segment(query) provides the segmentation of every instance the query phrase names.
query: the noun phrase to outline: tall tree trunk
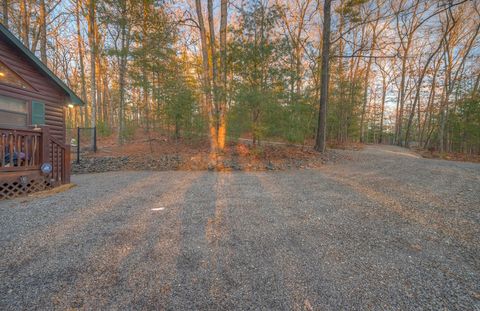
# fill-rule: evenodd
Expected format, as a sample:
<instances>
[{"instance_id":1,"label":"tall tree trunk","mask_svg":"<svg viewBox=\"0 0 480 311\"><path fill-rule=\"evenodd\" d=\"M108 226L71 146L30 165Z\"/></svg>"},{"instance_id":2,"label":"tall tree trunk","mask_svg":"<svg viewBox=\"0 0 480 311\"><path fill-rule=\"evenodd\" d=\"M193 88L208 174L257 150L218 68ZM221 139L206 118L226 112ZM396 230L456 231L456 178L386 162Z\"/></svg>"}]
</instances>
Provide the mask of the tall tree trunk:
<instances>
[{"instance_id":1,"label":"tall tree trunk","mask_svg":"<svg viewBox=\"0 0 480 311\"><path fill-rule=\"evenodd\" d=\"M407 61L415 32L417 30L416 26L417 16L417 10L421 1L416 0L413 6L413 11L411 19L411 23L408 27L407 34L407 41L405 46L402 38L401 41L401 46L403 50L401 57L402 64L401 69L401 79L399 93L397 100L397 104L396 123L395 121L396 128L395 135L394 139L396 144L400 146L402 145L402 132L403 118L404 108L406 96L406 85L407 65ZM397 29L400 37L403 37L398 28L399 16L397 14Z\"/></svg>"},{"instance_id":2,"label":"tall tree trunk","mask_svg":"<svg viewBox=\"0 0 480 311\"><path fill-rule=\"evenodd\" d=\"M405 99L406 92L405 87L407 66L406 65L408 53L408 47L402 56L401 78L399 94L397 100L396 129L395 136L395 140L396 144L401 145L401 138L403 118L403 114ZM408 42L408 46L410 45Z\"/></svg>"},{"instance_id":3,"label":"tall tree trunk","mask_svg":"<svg viewBox=\"0 0 480 311\"><path fill-rule=\"evenodd\" d=\"M211 71L210 75L212 84L213 100L213 104L215 108L215 112L214 119L216 134L215 136L217 141L216 143L217 151L221 151L222 149L219 144L220 115L220 109L218 97L218 92L217 79L218 75L217 64L217 58L215 46L215 33L213 11L213 0L208 0L207 3L208 18L209 30L209 42L211 62Z\"/></svg>"},{"instance_id":4,"label":"tall tree trunk","mask_svg":"<svg viewBox=\"0 0 480 311\"><path fill-rule=\"evenodd\" d=\"M96 101L97 111L96 118L102 122L104 121L103 109L102 92L102 88L103 72L102 63L99 54L97 50L96 57L96 89L97 97ZM96 43L97 49L100 45L100 41L96 35L97 41L96 39Z\"/></svg>"},{"instance_id":5,"label":"tall tree trunk","mask_svg":"<svg viewBox=\"0 0 480 311\"><path fill-rule=\"evenodd\" d=\"M445 71L445 81L442 92L442 97L440 103L440 122L438 139L439 145L439 150L442 154L445 150L445 141L444 137L446 121L446 115L448 112L448 105L449 97L448 86L450 78L451 72L451 60L447 62L447 68ZM449 58L448 56L445 58Z\"/></svg>"},{"instance_id":6,"label":"tall tree trunk","mask_svg":"<svg viewBox=\"0 0 480 311\"><path fill-rule=\"evenodd\" d=\"M119 98L118 121L119 130L118 137L119 144L122 145L124 142L124 138L125 114L124 110L125 102L124 90L125 86L125 76L124 61L122 56L120 56L119 81L119 87L120 91ZM123 46L123 41L124 39L122 37L122 44Z\"/></svg>"},{"instance_id":7,"label":"tall tree trunk","mask_svg":"<svg viewBox=\"0 0 480 311\"><path fill-rule=\"evenodd\" d=\"M80 75L81 89L81 97L84 102L87 102L86 80L85 75L84 52L83 40L81 33L80 12L81 8L80 7L80 1L76 1L76 6L75 16L76 20L77 40L77 45L79 56ZM80 113L81 125L85 127L88 122L88 107L80 107Z\"/></svg>"},{"instance_id":8,"label":"tall tree trunk","mask_svg":"<svg viewBox=\"0 0 480 311\"><path fill-rule=\"evenodd\" d=\"M365 138L365 117L366 109L368 98L368 90L370 74L371 66L373 59L373 55L376 44L377 36L377 28L379 20L380 14L380 10L378 10L376 22L374 23L372 31L372 41L370 49L370 53L365 73L363 101L361 118L360 127L360 142L364 142Z\"/></svg>"},{"instance_id":9,"label":"tall tree trunk","mask_svg":"<svg viewBox=\"0 0 480 311\"><path fill-rule=\"evenodd\" d=\"M382 76L382 90L381 109L380 127L379 142L381 145L383 142L383 135L384 117L385 105L387 90L388 85L387 85L385 76Z\"/></svg>"},{"instance_id":10,"label":"tall tree trunk","mask_svg":"<svg viewBox=\"0 0 480 311\"><path fill-rule=\"evenodd\" d=\"M119 102L118 117L119 129L118 138L119 144L124 144L125 114L125 80L129 50L130 40L130 28L126 21L122 20L120 25L121 29L121 38L120 36L121 44L120 51L118 52L119 74ZM126 16L127 12L128 12L126 0L120 0L122 7L122 15Z\"/></svg>"},{"instance_id":11,"label":"tall tree trunk","mask_svg":"<svg viewBox=\"0 0 480 311\"><path fill-rule=\"evenodd\" d=\"M433 113L433 104L435 100L436 90L437 89L436 84L436 80L439 68L440 68L441 61L439 60L435 66L432 75L431 88L430 86L429 98L428 96L426 111L423 124L420 130L420 137L419 139L420 145L423 145L423 142L425 134L425 130L429 131L430 127ZM424 150L425 148L427 146L424 146Z\"/></svg>"},{"instance_id":12,"label":"tall tree trunk","mask_svg":"<svg viewBox=\"0 0 480 311\"><path fill-rule=\"evenodd\" d=\"M146 67L144 64L141 71L142 72L143 92L143 103L145 107L145 119L146 131L149 132L150 126L150 113L149 96L148 77ZM149 0L143 0L143 13L142 30L143 34L142 39L142 50L145 62L147 61L146 56L147 58L147 41L146 43L147 37L147 21L149 14Z\"/></svg>"},{"instance_id":13,"label":"tall tree trunk","mask_svg":"<svg viewBox=\"0 0 480 311\"><path fill-rule=\"evenodd\" d=\"M29 20L27 12L27 4L26 0L21 0L20 3L20 13L21 21L20 25L21 25L19 33L24 45L30 48L29 39L29 28L30 30L29 24Z\"/></svg>"},{"instance_id":14,"label":"tall tree trunk","mask_svg":"<svg viewBox=\"0 0 480 311\"><path fill-rule=\"evenodd\" d=\"M96 7L96 0L89 0L89 6L88 23L89 33L90 55L90 60L91 92L91 126L92 128L96 127L96 48L95 27L96 19L95 15ZM92 130L92 147L94 142L94 133Z\"/></svg>"},{"instance_id":15,"label":"tall tree trunk","mask_svg":"<svg viewBox=\"0 0 480 311\"><path fill-rule=\"evenodd\" d=\"M205 101L207 112L209 119L210 136L211 150L211 155L215 157L218 151L217 141L217 132L215 122L215 114L213 110L212 90L210 76L210 65L208 52L207 37L206 30L204 22L202 9L201 4L201 0L195 0L196 7L196 11L198 20L201 42L202 59L203 73L203 84L205 96Z\"/></svg>"},{"instance_id":16,"label":"tall tree trunk","mask_svg":"<svg viewBox=\"0 0 480 311\"><path fill-rule=\"evenodd\" d=\"M344 62L342 57L338 57L338 65L339 97L339 120L337 138L338 141L343 142L347 140L348 132L348 122L347 101L345 91L345 73ZM341 11L339 15L339 21L338 32L343 33L345 25L345 15L343 11L344 7L344 0L340 0L340 4L339 4ZM345 46L344 39L340 37L338 45L338 51L339 55L344 55ZM320 84L321 82L321 73L320 75ZM320 65L320 70L322 68Z\"/></svg>"},{"instance_id":17,"label":"tall tree trunk","mask_svg":"<svg viewBox=\"0 0 480 311\"><path fill-rule=\"evenodd\" d=\"M223 150L225 146L226 134L226 112L227 90L227 52L226 48L227 36L227 17L228 12L227 8L228 4L228 0L221 0L221 5L220 36L220 63L221 81L221 85L219 105L219 118L218 141L218 146L220 150Z\"/></svg>"},{"instance_id":18,"label":"tall tree trunk","mask_svg":"<svg viewBox=\"0 0 480 311\"><path fill-rule=\"evenodd\" d=\"M40 0L40 49L41 59L44 64L48 65L47 54L47 15L46 11L45 0Z\"/></svg>"},{"instance_id":19,"label":"tall tree trunk","mask_svg":"<svg viewBox=\"0 0 480 311\"><path fill-rule=\"evenodd\" d=\"M319 111L317 134L316 139L315 150L320 152L324 152L326 148L326 120L328 97L329 68L330 37L331 17L331 0L325 0L324 3L323 41L322 52L321 84L320 104Z\"/></svg>"},{"instance_id":20,"label":"tall tree trunk","mask_svg":"<svg viewBox=\"0 0 480 311\"><path fill-rule=\"evenodd\" d=\"M113 125L113 117L112 119L113 114L112 109L113 111L112 104L110 98L109 87L109 83L108 79L104 78L106 79L102 79L103 85L103 93L102 91L103 96L103 100L105 108L105 112L104 114L105 120L110 127L114 126ZM105 72L108 72L109 70L108 62L106 60L104 66L105 68Z\"/></svg>"}]
</instances>

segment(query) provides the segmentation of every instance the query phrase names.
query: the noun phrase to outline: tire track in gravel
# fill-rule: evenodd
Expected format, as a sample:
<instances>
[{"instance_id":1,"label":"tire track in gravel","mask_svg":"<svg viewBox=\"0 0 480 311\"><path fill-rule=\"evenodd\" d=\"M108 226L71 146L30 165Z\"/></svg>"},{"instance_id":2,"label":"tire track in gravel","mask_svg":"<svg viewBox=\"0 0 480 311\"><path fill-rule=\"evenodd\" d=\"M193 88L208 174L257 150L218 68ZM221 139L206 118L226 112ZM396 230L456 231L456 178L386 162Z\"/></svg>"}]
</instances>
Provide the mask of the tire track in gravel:
<instances>
[{"instance_id":1,"label":"tire track in gravel","mask_svg":"<svg viewBox=\"0 0 480 311\"><path fill-rule=\"evenodd\" d=\"M353 223L348 227L343 224L350 219L374 220L376 217L362 215L361 207L352 210L348 202L362 199L361 195L354 193L348 193L349 187L330 180L314 171L304 173L313 175L308 178L311 183L305 184L304 178L298 179L295 174L279 177L269 174L261 178L269 195L274 197L276 201L283 202L278 208L285 212L278 218L285 220L285 242L277 244L279 256L275 259L276 270L283 272L289 296L295 310L336 309L352 309L357 305L348 303L349 299L373 307L379 303L378 297L370 293L373 286L365 288L364 279L374 279L378 282L384 282L390 278L386 268L369 258L367 251L373 251L368 244L375 239L376 230L359 228ZM386 294L386 289L382 288L382 294Z\"/></svg>"},{"instance_id":2,"label":"tire track in gravel","mask_svg":"<svg viewBox=\"0 0 480 311\"><path fill-rule=\"evenodd\" d=\"M22 301L33 301L38 298L45 301L46 297L35 297L43 292L55 292L59 284L71 284L75 280L75 275L83 271L84 267L79 265L86 255L97 247L101 247L103 240L112 240L112 233L99 228L106 227L112 223L120 225L124 219L134 214L135 209L130 207L145 201L144 195L149 190L144 183L137 183L130 191L126 191L115 200L111 200L107 205L100 209L90 206L97 212L87 213L87 219L77 219L82 226L76 228L73 223L69 221L69 226L60 226L60 230L55 231L58 235L36 235L33 240L29 241L29 248L20 249L15 255L24 257L15 257L5 260L12 269L5 269L4 276L23 280L22 285L26 282L34 288L43 282L42 288L38 288L38 293L14 288L5 288L5 292L9 292L12 297L23 295ZM156 177L151 176L144 181L147 183L161 184L162 176L156 173ZM43 302L49 305L53 302L49 300ZM73 253L80 253L75 257L71 257ZM80 211L74 213L81 217ZM71 231L65 231L65 227ZM37 244L41 246L35 248Z\"/></svg>"},{"instance_id":3,"label":"tire track in gravel","mask_svg":"<svg viewBox=\"0 0 480 311\"><path fill-rule=\"evenodd\" d=\"M226 244L231 245L231 256L224 263L225 270L223 276L229 286L225 287L228 292L229 302L236 309L245 309L286 310L291 309L288 290L282 270L276 268L277 249L284 235L282 222L275 219L276 212L274 208L277 204L274 198L270 197L260 178L261 173L248 173L244 174L233 174L232 182L228 186L230 191L236 191L232 194L234 199L227 202L229 213L229 235L226 239ZM243 301L241 305L236 304L237 301ZM235 189L230 185L235 184Z\"/></svg>"},{"instance_id":4,"label":"tire track in gravel","mask_svg":"<svg viewBox=\"0 0 480 311\"><path fill-rule=\"evenodd\" d=\"M211 277L209 289L209 293L215 305L223 308L230 309L234 307L231 303L229 306L229 295L224 289L228 287L228 281L223 278L223 271L225 262L229 262L232 254L232 250L225 246L225 240L228 239L229 231L228 225L229 221L228 208L230 193L235 191L231 183L233 178L230 172L216 174L217 180L215 187L216 198L214 215L207 220L205 235L209 245L210 251L207 267L210 272Z\"/></svg>"},{"instance_id":5,"label":"tire track in gravel","mask_svg":"<svg viewBox=\"0 0 480 311\"><path fill-rule=\"evenodd\" d=\"M27 290L18 288L16 284L0 283L0 291L9 294L3 298L27 302L39 300L48 305L52 304L43 293L55 291L57 284L63 282L72 282L72 269L76 273L77 268L74 262L82 257L70 259L71 253L76 253L79 248L87 252L95 247L95 238L84 239L82 234L93 234L87 225L97 222L103 222L111 217L112 207L118 206L124 203L131 205L137 199L141 197L135 193L142 190L148 183L157 181L161 177L151 175L142 182L137 182L130 188L108 202L104 200L102 206L87 206L70 214L76 217L50 225L46 228L35 230L25 238L17 242L11 251L2 253L2 266L0 270L3 281L9 279L22 279L21 286L36 287L36 291ZM123 212L129 213L128 206L124 206ZM84 218L82 212L86 214ZM62 260L65 256L67 260Z\"/></svg>"},{"instance_id":6,"label":"tire track in gravel","mask_svg":"<svg viewBox=\"0 0 480 311\"><path fill-rule=\"evenodd\" d=\"M402 203L405 199L398 198L398 194L405 194L406 198L419 203L428 204L429 200L423 200L410 194L402 193L400 186L390 189L389 193L399 193L394 196L385 194L379 189L374 189L368 186L368 178L362 178L362 182L356 181L352 176L347 173L342 173L335 171L323 170L322 172L328 177L341 184L347 185L355 191L364 195L369 199L379 204L384 208L395 213L401 217L407 219L411 222L428 228L445 236L452 236L459 240L469 242L469 244L476 235L476 232L465 231L465 228L474 228L477 226L475 223L465 219L459 220L459 229L447 226L449 222L444 214L431 208L420 211L414 207L410 208L406 206Z\"/></svg>"},{"instance_id":7,"label":"tire track in gravel","mask_svg":"<svg viewBox=\"0 0 480 311\"><path fill-rule=\"evenodd\" d=\"M54 223L45 228L41 228L29 233L26 237L17 239L13 245L4 245L5 256L8 249L8 259L2 259L3 263L8 262L4 268L9 274L15 274L44 253L50 249L60 246L62 241L69 237L74 237L76 233L90 221L96 218L107 215L112 207L136 198L136 193L151 183L160 178L151 176L145 180L137 182L127 189L119 194L114 195L105 200L98 202L93 206L78 210L56 223Z\"/></svg>"},{"instance_id":8,"label":"tire track in gravel","mask_svg":"<svg viewBox=\"0 0 480 311\"><path fill-rule=\"evenodd\" d=\"M363 183L372 189L382 189L386 193L400 199L410 199L427 206L435 205L442 208L444 212L452 212L456 213L458 210L457 206L451 204L455 197L451 197L451 190L447 196L436 193L433 190L430 183L426 182L422 184L413 184L399 180L395 175L387 174L380 169L368 170L359 166L350 165L346 166L336 166L334 170L330 167L319 170L339 177L351 179L359 183ZM455 188L460 188L466 184L459 185L455 183ZM386 168L380 164L379 167ZM422 178L418 177L419 181Z\"/></svg>"},{"instance_id":9,"label":"tire track in gravel","mask_svg":"<svg viewBox=\"0 0 480 311\"><path fill-rule=\"evenodd\" d=\"M430 234L420 239L435 239L437 243L445 243L449 246L439 254L428 254L428 261L447 276L452 284L461 284L473 298L478 292L472 282L466 282L465 273L470 279L478 270L478 257L472 260L478 252L478 247L475 242L480 234L478 223L460 217L456 213L446 214L445 209L449 208L443 202L438 206L422 200L411 193L402 199L401 192L396 192L396 188L383 187L378 185L375 189L368 177L364 178L357 176L353 178L343 170L321 170L323 174L334 181L349 187L354 191L375 203L385 211L393 213L417 228L428 228ZM445 263L438 264L439 256L448 256L448 260L463 262L461 267L451 267ZM420 252L422 247L409 241L406 241L414 252ZM457 246L461 248L462 252L458 252ZM467 205L465 210L472 210Z\"/></svg>"},{"instance_id":10,"label":"tire track in gravel","mask_svg":"<svg viewBox=\"0 0 480 311\"><path fill-rule=\"evenodd\" d=\"M277 244L277 252L280 256L274 254L274 263L277 271L281 271L282 282L287 290L286 291L290 304L289 309L297 311L302 310L313 310L312 303L315 303L315 295L307 286L308 282L304 277L302 269L305 265L305 261L300 259L298 249L303 247L303 243L297 240L298 238L295 231L288 230L289 224L286 222L282 240L286 241L294 239L301 244L293 243L290 244L296 251L284 245L284 242ZM266 194L272 202L286 202L289 198L291 193L289 189L285 188L284 184L280 185L278 180L273 180L271 175L258 174L257 176L260 183ZM302 222L302 216L293 218L282 216L277 219L284 219L289 222ZM272 213L276 213L278 209L282 209L281 206L274 205L274 209L272 209ZM311 214L311 211L305 211L305 214ZM292 208L290 205L286 208Z\"/></svg>"},{"instance_id":11,"label":"tire track in gravel","mask_svg":"<svg viewBox=\"0 0 480 311\"><path fill-rule=\"evenodd\" d=\"M30 232L26 235L19 238L15 239L12 249L9 256L22 258L28 253L34 257L37 253L41 253L41 248L47 248L83 226L84 226L91 220L109 212L109 209L132 197L140 190L146 187L156 179L155 175L152 175L142 181L138 181L129 187L121 194L112 194L108 197L94 203L94 205L89 204L68 214L64 217L49 225ZM4 248L9 248L9 245L5 245ZM42 237L49 237L47 240Z\"/></svg>"},{"instance_id":12,"label":"tire track in gravel","mask_svg":"<svg viewBox=\"0 0 480 311\"><path fill-rule=\"evenodd\" d=\"M456 190L451 190L450 194L441 196L430 189L417 185L404 184L400 181L390 176L383 176L378 174L379 172L368 172L353 169L346 171L342 170L328 171L327 176L334 176L339 180L348 180L350 187L357 187L360 185L365 195L382 195L381 200L386 203L392 200L403 206L402 210L412 210L413 212L407 219L416 219L417 215L421 215L421 223L429 222L433 222L433 229L444 228L444 235L456 232L455 237L464 236L460 240L462 243L469 242L480 234L477 220L473 219L470 212L473 209L463 202L460 195L462 191L458 189L471 187L473 186L458 185ZM401 211L397 207L396 211ZM452 224L452 219L456 221Z\"/></svg>"},{"instance_id":13,"label":"tire track in gravel","mask_svg":"<svg viewBox=\"0 0 480 311\"><path fill-rule=\"evenodd\" d=\"M443 237L453 236L465 245L471 242L479 234L478 217L471 213L474 200L468 197L474 196L475 191L480 192L479 184L474 181L480 178L480 166L475 164L422 159L405 159L401 155L411 152L406 149L389 146L367 146L364 151L355 154L356 161L333 167L326 167L320 170L327 175L340 181L380 202L382 206L389 207L398 214L411 222L426 225L432 230L439 230ZM395 150L400 156L392 156L385 153L389 149Z\"/></svg>"},{"instance_id":14,"label":"tire track in gravel","mask_svg":"<svg viewBox=\"0 0 480 311\"><path fill-rule=\"evenodd\" d=\"M367 211L372 208L367 202L371 199L362 192L350 192L351 186L325 176L319 171L310 171L299 180L297 174L291 174L291 178L272 178L270 194L275 194L276 199L292 206L293 211L295 202L301 203L301 210L307 219L314 219L303 224L303 231L319 237L319 243L311 244L307 243L307 248L313 249L322 245L321 241L325 236L330 237L329 232L324 230L331 221L337 221L345 216L331 218L335 210L342 210L344 197L337 199L329 197L326 189L334 188L337 193L346 192L346 202L357 202L353 205L347 206L350 216L367 227L363 230L354 226L342 234L341 223L335 224L332 229L333 237L341 243L337 249L341 253L330 253L330 247L335 244L334 240L327 243L324 255L319 257L320 261L316 272L323 276L329 286L319 292L330 299L317 301L319 295L312 295L313 299L308 299L315 307L330 308L340 308L345 301L351 300L361 302L361 305L377 306L382 300L377 297L382 293L402 309L408 307L406 297L413 297L416 293L411 286L404 286L401 281L417 283L417 287L430 282L439 282L438 286L452 286L448 293L461 294L464 289L474 297L478 291L471 285L475 283L472 278L476 270L466 258L449 253L455 253L455 247L445 253L444 251L413 249L410 244L404 246L394 242L399 234L408 240L409 233L405 235L402 230L409 230L404 224L399 224L386 232L382 232L383 228L382 222L391 220L390 215ZM415 273L429 273L430 265L437 265L449 278L448 283L434 275L421 279ZM278 270L289 271L286 277L301 285L302 281L294 279L301 274L284 266L279 266ZM335 293L329 295L330 288L341 288L341 299L332 304L326 303L331 299L335 300ZM407 266L407 272L402 267L401 258L408 259L414 253L415 266ZM452 269L443 257L451 255L448 260L457 260L462 264L460 269ZM299 249L292 253L294 258L301 258L300 263L311 256ZM324 201L328 202L326 215L314 214L318 207L325 209ZM321 268L331 256L333 260L326 271ZM347 283L342 283L341 275L352 274ZM317 201L301 201L303 195L311 200L317 197ZM301 187L303 179L309 179L309 184ZM347 232L356 233L354 237L344 236ZM343 305L343 308L350 309L356 305ZM307 280L309 285L315 284L317 280ZM356 288L350 287L355 281L360 285ZM350 246L343 244L351 238ZM320 228L321 231L310 232L315 228ZM314 224L318 215L318 227ZM333 212L328 205L333 203ZM300 300L297 300L296 307L300 306ZM296 217L288 216L289 221ZM373 258L368 252L374 252ZM266 175L270 179L272 175ZM309 265L315 265L314 261ZM384 257L383 261L378 259ZM466 280L465 275L469 276Z\"/></svg>"},{"instance_id":15,"label":"tire track in gravel","mask_svg":"<svg viewBox=\"0 0 480 311\"><path fill-rule=\"evenodd\" d=\"M141 187L146 185L146 181L150 178L153 178L153 174L148 172L142 172L134 176L127 178L123 175L117 179L111 180L117 173L114 174L109 173L103 174L96 174L94 183L84 183L67 191L41 198L21 198L10 201L0 201L0 206L5 203L5 212L1 220L1 230L5 234L1 237L6 246L10 243L18 244L24 240L31 240L31 236L36 236L51 230L57 229L65 223L65 227L72 228L72 218L79 218L83 212L94 212L101 207L101 205L113 200L120 200L119 191L126 195L135 191ZM22 227L9 228L12 222L18 223L20 219L26 225ZM108 189L113 191L105 191L104 186L105 182L109 182ZM89 193L88 196L78 194L83 192ZM79 179L76 175L74 179ZM81 179L86 176L81 176Z\"/></svg>"},{"instance_id":16,"label":"tire track in gravel","mask_svg":"<svg viewBox=\"0 0 480 311\"><path fill-rule=\"evenodd\" d=\"M159 234L158 227L164 225L165 220L151 214L161 212L170 219L178 217L179 207L182 203L183 196L191 183L200 177L196 174L191 174L175 180L164 189L155 187L144 188L137 193L136 198L141 200L142 205L136 208L128 215L122 215L118 230L113 229L107 239L90 252L82 263L86 268L75 276L75 282L67 285L59 292L52 295L52 300L59 303L72 302L64 308L124 308L128 309L137 306L146 306L151 305L160 306L170 282L173 278L171 274L175 271L173 263L178 251L175 247L174 239L178 239L178 233L171 236L169 241L165 241ZM158 253L164 251L164 247L168 248L168 257ZM153 185L161 184L161 174ZM152 208L164 208L164 210L151 211ZM159 266L156 259L164 259Z\"/></svg>"},{"instance_id":17,"label":"tire track in gravel","mask_svg":"<svg viewBox=\"0 0 480 311\"><path fill-rule=\"evenodd\" d=\"M155 209L163 208L161 215L149 220L145 219L141 219L136 222L150 221L150 225L146 231L147 243L147 247L136 246L138 251L132 252L121 264L122 273L126 279L128 291L135 292L137 288L142 288L127 307L134 308L137 306L155 306L156 309L163 309L167 308L175 277L178 272L176 269L176 262L180 253L180 249L179 244L181 239L180 224L180 216L185 206L191 203L188 197L188 191L193 185L202 183L203 178L209 173L194 173L195 177L191 176L184 182L174 189L170 189L151 207ZM110 307L114 307L118 304L114 303Z\"/></svg>"},{"instance_id":18,"label":"tire track in gravel","mask_svg":"<svg viewBox=\"0 0 480 311\"><path fill-rule=\"evenodd\" d=\"M58 222L50 225L46 228L40 228L8 245L5 245L1 260L0 273L6 278L17 278L28 271L32 265L47 265L52 263L57 256L63 254L56 252L67 246L71 248L77 244L76 235L83 230L92 221L96 219L108 217L112 207L132 200L136 197L136 193L158 178L153 175L141 182L137 182L120 195L112 196L110 200L106 199L93 206L88 206L69 214L71 216L62 219ZM3 284L0 282L0 290L7 292L13 290L9 288L3 288ZM54 254L54 258L44 258L46 253Z\"/></svg>"},{"instance_id":19,"label":"tire track in gravel","mask_svg":"<svg viewBox=\"0 0 480 311\"><path fill-rule=\"evenodd\" d=\"M186 191L186 203L178 214L178 220L176 226L179 233L179 238L177 242L178 254L173 264L177 272L172 282L170 293L165 304L167 310L184 310L191 309L200 310L213 308L214 302L209 292L213 271L211 271L210 256L211 249L210 244L207 238L208 224L209 220L214 217L217 198L217 186L218 173L208 173L203 176L202 180L192 186Z\"/></svg>"}]
</instances>

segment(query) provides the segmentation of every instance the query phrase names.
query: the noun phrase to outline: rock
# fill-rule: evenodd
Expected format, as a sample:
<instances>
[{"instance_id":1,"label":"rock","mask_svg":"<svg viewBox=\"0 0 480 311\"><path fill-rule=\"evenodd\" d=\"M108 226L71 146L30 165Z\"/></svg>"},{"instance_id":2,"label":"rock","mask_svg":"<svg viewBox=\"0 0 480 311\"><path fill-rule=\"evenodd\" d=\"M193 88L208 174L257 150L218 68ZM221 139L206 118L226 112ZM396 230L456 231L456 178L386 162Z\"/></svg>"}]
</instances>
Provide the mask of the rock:
<instances>
[{"instance_id":1,"label":"rock","mask_svg":"<svg viewBox=\"0 0 480 311\"><path fill-rule=\"evenodd\" d=\"M72 173L85 173L102 172L123 170L127 169L140 170L150 169L151 170L173 170L178 168L182 162L181 157L177 155L163 155L159 158L148 157L132 157L126 156L114 157L110 156L104 157L94 157L81 159L80 163L72 162Z\"/></svg>"},{"instance_id":2,"label":"rock","mask_svg":"<svg viewBox=\"0 0 480 311\"><path fill-rule=\"evenodd\" d=\"M300 158L294 156L282 158L275 164L266 159L263 163L246 163L244 166L240 164L237 156L222 158L217 165L211 163L207 165L207 160L200 155L195 157L189 157L185 160L180 154L166 154L154 156L150 155L118 156L89 157L84 154L79 164L76 163L75 158L72 164L72 173L76 174L126 170L151 170L155 171L176 170L181 168L190 169L208 169L209 171L220 170L231 170L240 171L244 170L263 171L268 171L294 169L302 169L318 167L324 164L335 162L347 159L347 157L343 156L332 150L329 150L323 154L314 153L301 155Z\"/></svg>"}]
</instances>

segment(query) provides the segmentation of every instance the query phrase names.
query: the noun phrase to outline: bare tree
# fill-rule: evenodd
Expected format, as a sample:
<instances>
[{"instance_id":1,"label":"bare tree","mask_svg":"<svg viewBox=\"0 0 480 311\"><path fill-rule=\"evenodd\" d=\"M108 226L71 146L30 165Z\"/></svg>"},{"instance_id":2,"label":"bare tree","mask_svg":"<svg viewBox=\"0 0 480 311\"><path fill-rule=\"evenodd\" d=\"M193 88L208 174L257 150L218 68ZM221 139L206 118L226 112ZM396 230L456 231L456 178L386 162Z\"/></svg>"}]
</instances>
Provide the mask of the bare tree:
<instances>
[{"instance_id":1,"label":"bare tree","mask_svg":"<svg viewBox=\"0 0 480 311\"><path fill-rule=\"evenodd\" d=\"M320 103L319 112L317 133L316 137L315 150L323 153L326 149L326 120L328 97L329 69L330 41L331 13L331 0L324 0L324 9L323 34L322 59L321 78Z\"/></svg>"},{"instance_id":2,"label":"bare tree","mask_svg":"<svg viewBox=\"0 0 480 311\"><path fill-rule=\"evenodd\" d=\"M220 61L221 83L219 99L219 110L218 145L219 149L222 150L225 148L226 132L226 119L227 89L227 30L228 8L228 0L221 0L221 9L220 32Z\"/></svg>"},{"instance_id":3,"label":"bare tree","mask_svg":"<svg viewBox=\"0 0 480 311\"><path fill-rule=\"evenodd\" d=\"M404 141L404 145L408 148L409 144L410 133L415 113L416 106L419 105L420 93L422 88L422 84L426 74L431 62L443 46L443 42L447 36L449 32L453 29L455 25L455 21L453 19L451 27L450 24L449 19L447 19L447 24L444 32L439 44L434 50L428 57L423 67L421 72L417 83L415 95L409 117L406 131Z\"/></svg>"},{"instance_id":4,"label":"bare tree","mask_svg":"<svg viewBox=\"0 0 480 311\"><path fill-rule=\"evenodd\" d=\"M88 5L88 34L90 49L90 79L91 87L90 91L91 93L90 97L91 105L91 127L94 128L96 127L96 104L97 100L96 95L96 59L97 51L95 34L96 22L96 0L89 0ZM92 130L92 145L94 145L94 133Z\"/></svg>"},{"instance_id":5,"label":"bare tree","mask_svg":"<svg viewBox=\"0 0 480 311\"><path fill-rule=\"evenodd\" d=\"M204 90L206 107L209 119L209 128L211 148L212 154L215 155L218 153L218 146L217 133L215 121L215 115L213 109L212 86L210 75L211 67L209 59L209 55L207 41L207 34L203 17L203 12L200 0L196 0L195 3L199 29L200 33L201 43L202 58L203 72L203 86Z\"/></svg>"},{"instance_id":6,"label":"bare tree","mask_svg":"<svg viewBox=\"0 0 480 311\"><path fill-rule=\"evenodd\" d=\"M86 103L87 99L86 80L85 75L84 52L84 44L81 32L81 22L80 18L81 14L81 0L77 1L76 0L75 9L76 33L77 37L77 46L79 61L80 76L81 90L81 97ZM80 122L84 127L88 122L88 107L83 108L83 106L80 110Z\"/></svg>"},{"instance_id":7,"label":"bare tree","mask_svg":"<svg viewBox=\"0 0 480 311\"><path fill-rule=\"evenodd\" d=\"M40 0L40 26L39 24L40 32L40 51L41 59L44 64L48 64L47 53L47 12L45 2L45 0Z\"/></svg>"},{"instance_id":8,"label":"bare tree","mask_svg":"<svg viewBox=\"0 0 480 311\"><path fill-rule=\"evenodd\" d=\"M399 50L401 61L401 78L397 100L396 117L396 123L395 140L397 144L401 145L402 128L404 108L406 96L406 84L408 64L407 64L415 33L418 28L419 20L418 11L420 4L420 0L415 0L414 4L412 7L413 10L411 14L408 14L396 13L396 28L400 41L400 46ZM403 0L398 10L400 13L402 10L402 6L407 3Z\"/></svg>"}]
</instances>

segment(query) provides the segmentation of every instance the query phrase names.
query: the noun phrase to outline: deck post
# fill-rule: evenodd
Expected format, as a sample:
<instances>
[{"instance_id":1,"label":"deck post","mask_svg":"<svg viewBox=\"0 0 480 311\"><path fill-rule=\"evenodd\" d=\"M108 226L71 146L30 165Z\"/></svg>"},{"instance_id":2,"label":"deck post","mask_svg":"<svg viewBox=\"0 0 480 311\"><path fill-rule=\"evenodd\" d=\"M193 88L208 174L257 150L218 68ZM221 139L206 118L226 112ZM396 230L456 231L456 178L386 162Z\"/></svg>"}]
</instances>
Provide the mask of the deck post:
<instances>
[{"instance_id":1,"label":"deck post","mask_svg":"<svg viewBox=\"0 0 480 311\"><path fill-rule=\"evenodd\" d=\"M50 135L48 126L43 126L41 127L42 131L42 135L41 154L42 156L40 165L44 163L46 163L50 161L49 143L50 139Z\"/></svg>"}]
</instances>

